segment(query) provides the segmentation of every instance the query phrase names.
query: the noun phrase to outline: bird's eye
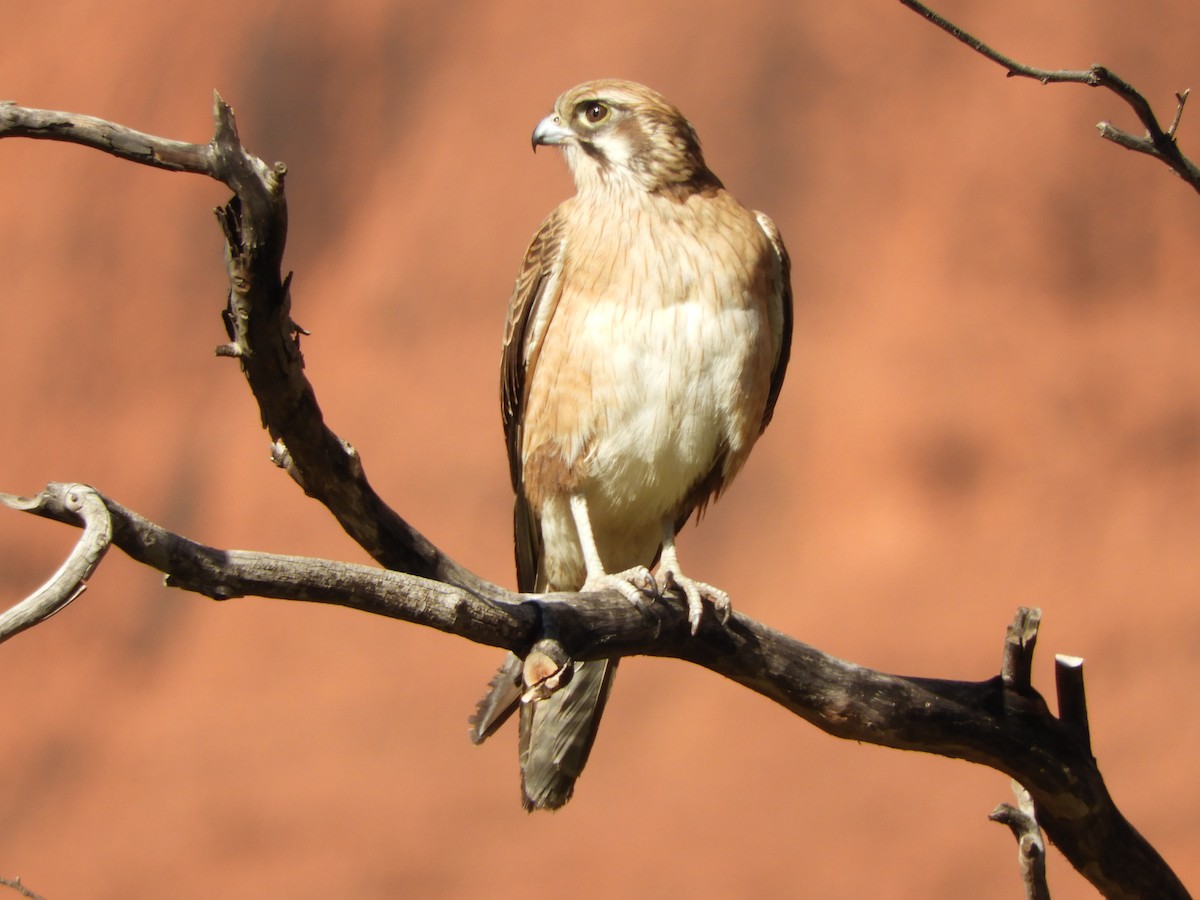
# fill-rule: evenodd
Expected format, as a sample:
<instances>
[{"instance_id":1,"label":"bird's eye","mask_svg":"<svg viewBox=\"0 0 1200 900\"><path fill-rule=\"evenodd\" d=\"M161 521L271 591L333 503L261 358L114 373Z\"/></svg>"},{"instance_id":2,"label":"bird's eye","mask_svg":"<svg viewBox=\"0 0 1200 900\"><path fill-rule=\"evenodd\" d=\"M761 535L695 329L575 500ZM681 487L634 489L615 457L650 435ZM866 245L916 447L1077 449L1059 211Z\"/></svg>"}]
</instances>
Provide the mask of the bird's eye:
<instances>
[{"instance_id":1,"label":"bird's eye","mask_svg":"<svg viewBox=\"0 0 1200 900\"><path fill-rule=\"evenodd\" d=\"M582 113L585 119L591 124L597 124L605 120L608 116L610 111L608 106L598 101L589 101L583 105Z\"/></svg>"}]
</instances>

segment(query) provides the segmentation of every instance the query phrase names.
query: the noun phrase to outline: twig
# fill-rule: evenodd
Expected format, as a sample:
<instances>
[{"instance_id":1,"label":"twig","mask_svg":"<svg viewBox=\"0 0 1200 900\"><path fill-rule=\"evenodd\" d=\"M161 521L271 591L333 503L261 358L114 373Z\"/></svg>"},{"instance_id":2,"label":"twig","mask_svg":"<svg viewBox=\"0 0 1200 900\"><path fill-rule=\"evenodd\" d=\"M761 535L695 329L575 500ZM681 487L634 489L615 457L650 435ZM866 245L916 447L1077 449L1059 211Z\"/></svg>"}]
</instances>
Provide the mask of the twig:
<instances>
[{"instance_id":1,"label":"twig","mask_svg":"<svg viewBox=\"0 0 1200 900\"><path fill-rule=\"evenodd\" d=\"M1004 803L998 805L989 815L989 819L1008 826L1017 840L1019 866L1027 900L1051 900L1046 876L1045 861L1045 844L1036 818L1033 798L1015 779L1012 783L1012 790L1018 801L1017 807Z\"/></svg>"},{"instance_id":2,"label":"twig","mask_svg":"<svg viewBox=\"0 0 1200 900\"><path fill-rule=\"evenodd\" d=\"M0 877L0 886L9 887L16 891L29 900L46 900L42 896L34 892L22 884L20 877L18 876L11 879Z\"/></svg>"},{"instance_id":3,"label":"twig","mask_svg":"<svg viewBox=\"0 0 1200 900\"><path fill-rule=\"evenodd\" d=\"M1187 99L1190 94L1190 89L1186 89L1175 94L1177 102L1176 110L1171 124L1167 130L1167 135L1173 139L1180 123L1184 107Z\"/></svg>"},{"instance_id":4,"label":"twig","mask_svg":"<svg viewBox=\"0 0 1200 900\"><path fill-rule=\"evenodd\" d=\"M194 144L156 137L99 118L71 113L22 107L10 101L0 102L0 133L6 135L77 143L135 162L169 170L198 173L218 178L212 144Z\"/></svg>"},{"instance_id":5,"label":"twig","mask_svg":"<svg viewBox=\"0 0 1200 900\"><path fill-rule=\"evenodd\" d=\"M1175 94L1178 102L1172 126L1164 132L1146 98L1130 84L1102 65L1096 64L1084 70L1048 70L1025 65L997 51L916 0L900 0L901 3L983 56L1005 68L1010 77L1027 77L1043 83L1075 83L1108 89L1128 104L1146 129L1146 135L1138 136L1119 129L1107 122L1096 125L1102 137L1128 149L1155 157L1167 165L1196 191L1200 193L1200 169L1180 151L1174 139L1188 91Z\"/></svg>"},{"instance_id":6,"label":"twig","mask_svg":"<svg viewBox=\"0 0 1200 900\"><path fill-rule=\"evenodd\" d=\"M1020 871L1028 900L1050 900L1045 872L1045 847L1037 820L1033 797L1015 778L1011 787L1018 802L1018 808L1005 803L997 806L988 817L992 820L1008 825L1017 839ZM1032 666L1041 618L1041 609L1020 607L1007 630L1001 673L1001 678L1007 689L1006 695L1017 705L1016 697L1023 696L1037 697L1032 687Z\"/></svg>"},{"instance_id":7,"label":"twig","mask_svg":"<svg viewBox=\"0 0 1200 900\"><path fill-rule=\"evenodd\" d=\"M86 581L104 556L112 539L112 525L102 497L86 485L59 485L62 508L83 523L84 529L69 557L47 582L18 604L0 614L0 643L54 615L82 594L86 587ZM19 510L36 511L37 500L30 501L0 493L0 504Z\"/></svg>"},{"instance_id":8,"label":"twig","mask_svg":"<svg viewBox=\"0 0 1200 900\"><path fill-rule=\"evenodd\" d=\"M1091 753L1090 729L1085 688L1084 683L1083 658L1059 654L1055 658L1055 671L1057 699L1060 720L1072 729L1089 753Z\"/></svg>"},{"instance_id":9,"label":"twig","mask_svg":"<svg viewBox=\"0 0 1200 900\"><path fill-rule=\"evenodd\" d=\"M1017 692L1030 692L1032 688L1032 659L1036 644L1041 615L1040 609L1021 607L1007 630L1004 653L1002 661L1001 675L1006 687Z\"/></svg>"}]
</instances>

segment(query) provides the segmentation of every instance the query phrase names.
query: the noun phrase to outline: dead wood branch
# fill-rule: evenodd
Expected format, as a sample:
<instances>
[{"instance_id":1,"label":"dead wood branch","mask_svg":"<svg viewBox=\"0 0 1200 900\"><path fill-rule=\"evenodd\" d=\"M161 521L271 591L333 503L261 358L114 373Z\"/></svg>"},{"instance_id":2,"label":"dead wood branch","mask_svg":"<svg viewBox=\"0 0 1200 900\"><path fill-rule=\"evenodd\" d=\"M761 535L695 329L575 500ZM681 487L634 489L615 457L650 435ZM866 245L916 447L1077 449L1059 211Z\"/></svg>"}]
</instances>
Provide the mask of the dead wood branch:
<instances>
[{"instance_id":1,"label":"dead wood branch","mask_svg":"<svg viewBox=\"0 0 1200 900\"><path fill-rule=\"evenodd\" d=\"M697 635L691 635L685 601L673 595L636 609L615 592L600 594L519 595L495 586L484 595L408 574L325 560L213 549L173 534L106 498L114 544L132 557L167 574L166 583L221 600L246 595L335 604L408 621L523 654L550 634L565 658L579 660L640 654L676 658L701 665L775 701L828 733L846 739L964 759L1003 771L1030 790L1046 832L1078 869L1108 896L1187 897L1187 893L1163 860L1120 814L1107 790L1094 758L1074 727L1054 717L1036 691L1000 676L981 682L905 677L874 671L828 655L737 612L725 627L706 616ZM77 525L82 519L67 504L67 485L49 485L38 497L13 504L27 512ZM1006 636L1004 657L1010 657L1013 633L1024 635L1023 646L1031 649L1038 613L1022 608Z\"/></svg>"},{"instance_id":2,"label":"dead wood branch","mask_svg":"<svg viewBox=\"0 0 1200 900\"><path fill-rule=\"evenodd\" d=\"M1035 813L1035 805L1031 796L1018 782L1012 781L1012 788L1018 803L1017 807L1006 803L998 805L989 816L991 820L1008 826L1017 840L1018 850L1018 862L1027 900L1049 900L1050 896L1045 869L1045 847Z\"/></svg>"},{"instance_id":3,"label":"dead wood branch","mask_svg":"<svg viewBox=\"0 0 1200 900\"><path fill-rule=\"evenodd\" d=\"M226 258L230 291L224 317L230 342L217 348L218 355L237 358L260 409L261 418L274 443L274 457L310 495L326 506L350 536L382 565L484 592L493 587L449 559L384 503L367 480L357 453L326 426L312 386L305 375L299 344L300 329L290 318L290 276L284 277L281 270L287 227L283 164L269 165L243 150L232 109L216 94L214 102L215 132L209 144L193 144L157 137L89 116L65 112L25 108L10 102L0 103L0 137L26 137L77 143L146 165L208 176L228 186L236 195L216 212L226 240Z\"/></svg>"},{"instance_id":4,"label":"dead wood branch","mask_svg":"<svg viewBox=\"0 0 1200 900\"><path fill-rule=\"evenodd\" d=\"M1090 753L1091 743L1090 730L1083 674L1083 658L1061 654L1055 656L1055 667L1057 702L1060 719L1075 731L1080 741L1088 747Z\"/></svg>"},{"instance_id":5,"label":"dead wood branch","mask_svg":"<svg viewBox=\"0 0 1200 900\"><path fill-rule=\"evenodd\" d=\"M83 524L83 532L69 557L44 585L22 601L0 614L0 643L57 613L86 590L86 581L104 556L112 540L112 526L102 498L88 487L80 485L60 485L58 493L59 502L64 513ZM39 505L37 499L30 501L0 493L0 503L11 508L32 511Z\"/></svg>"},{"instance_id":6,"label":"dead wood branch","mask_svg":"<svg viewBox=\"0 0 1200 900\"><path fill-rule=\"evenodd\" d=\"M18 893L29 900L46 900L42 896L32 891L23 885L19 876L11 879L5 878L0 878L0 886L11 888Z\"/></svg>"},{"instance_id":7,"label":"dead wood branch","mask_svg":"<svg viewBox=\"0 0 1200 900\"><path fill-rule=\"evenodd\" d=\"M524 598L493 585L483 595L408 573L357 564L257 552L215 549L176 535L83 485L51 484L33 499L0 494L0 505L69 524L86 526L78 547L88 547L100 539L92 535L103 527L104 548L110 542L135 560L164 574L166 586L177 587L217 600L254 596L334 604L425 625L481 643L509 649L525 648L539 623L535 608L523 604ZM58 610L66 602L30 604L45 588L13 609L24 610L21 627L30 627ZM55 576L56 596L78 596L87 573L74 566L65 577Z\"/></svg>"},{"instance_id":8,"label":"dead wood branch","mask_svg":"<svg viewBox=\"0 0 1200 900\"><path fill-rule=\"evenodd\" d=\"M1106 121L1099 122L1097 127L1102 137L1130 150L1150 155L1168 166L1196 191L1200 193L1200 168L1180 152L1176 140L1176 133L1189 92L1185 90L1175 94L1177 105L1171 125L1164 130L1150 104L1138 90L1104 66L1097 63L1083 70L1047 70L1026 65L1000 53L916 0L899 0L906 6L983 56L1005 68L1009 77L1024 77L1034 79L1044 84L1057 83L1073 83L1105 88L1121 98L1134 112L1147 131L1140 136L1118 128Z\"/></svg>"}]
</instances>

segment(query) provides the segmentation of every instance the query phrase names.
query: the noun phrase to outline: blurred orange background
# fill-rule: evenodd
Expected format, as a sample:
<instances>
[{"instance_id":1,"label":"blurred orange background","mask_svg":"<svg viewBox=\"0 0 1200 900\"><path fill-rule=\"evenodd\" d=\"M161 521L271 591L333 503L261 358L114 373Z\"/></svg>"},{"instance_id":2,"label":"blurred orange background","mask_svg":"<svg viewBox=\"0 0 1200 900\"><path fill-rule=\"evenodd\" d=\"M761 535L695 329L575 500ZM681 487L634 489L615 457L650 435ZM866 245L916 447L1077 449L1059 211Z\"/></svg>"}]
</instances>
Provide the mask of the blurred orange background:
<instances>
[{"instance_id":1,"label":"blurred orange background","mask_svg":"<svg viewBox=\"0 0 1200 900\"><path fill-rule=\"evenodd\" d=\"M682 561L749 614L843 658L901 674L984 680L998 672L1005 626L1019 604L1045 611L1034 682L1051 697L1053 652L1085 656L1094 747L1117 804L1193 888L1200 883L1200 719L1192 705L1200 675L1200 276L1200 197L1160 164L1099 139L1098 120L1140 131L1129 109L1106 92L1013 79L897 4L610 2L599 8L531 3L63 2L5 9L0 96L31 106L74 110L178 140L208 140L214 87L233 105L248 149L288 165L294 305L310 376L330 425L360 451L373 485L404 515L463 565L511 586L510 492L497 406L500 335L508 293L529 236L572 185L556 153L529 153L529 133L560 91L590 77L619 76L647 82L677 103L699 129L710 164L739 198L776 219L793 254L797 331L789 377L772 426L737 484L681 542ZM114 550L77 604L0 649L0 871L51 898L612 896L1006 898L1019 894L1012 837L985 817L1010 791L1004 775L960 762L837 741L709 671L643 658L623 666L592 761L574 800L561 814L526 816L518 800L515 734L472 748L465 723L500 654L435 632L341 609L247 599L218 604L173 589ZM166 527L212 545L365 561L365 555L269 461L267 439L236 363L216 358L225 288L221 238L210 211L228 195L222 186L55 143L3 140L0 490L30 495L51 480L87 482ZM1177 89L1200 86L1200 7L1187 2L946 3L939 10L1006 53L1049 69L1103 62L1141 89L1169 122ZM42 583L73 545L75 530L0 510L0 599L9 604ZM1057 899L1095 894L1053 851L1050 883ZM1200 111L1185 112L1182 148L1200 160Z\"/></svg>"}]
</instances>

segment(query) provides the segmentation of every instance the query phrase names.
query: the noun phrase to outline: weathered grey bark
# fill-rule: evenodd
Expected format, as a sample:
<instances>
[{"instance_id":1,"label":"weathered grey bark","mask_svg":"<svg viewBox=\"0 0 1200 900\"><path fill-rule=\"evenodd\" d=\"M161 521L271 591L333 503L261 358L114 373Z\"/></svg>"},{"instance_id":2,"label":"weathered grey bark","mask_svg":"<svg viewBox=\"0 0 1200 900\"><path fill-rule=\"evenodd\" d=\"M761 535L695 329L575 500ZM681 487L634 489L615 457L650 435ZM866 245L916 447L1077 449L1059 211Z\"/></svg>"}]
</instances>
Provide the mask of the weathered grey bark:
<instances>
[{"instance_id":1,"label":"weathered grey bark","mask_svg":"<svg viewBox=\"0 0 1200 900\"><path fill-rule=\"evenodd\" d=\"M79 485L51 485L30 501L0 495L0 501L41 516L79 525L90 525L81 508L111 519L112 543L137 560L166 573L166 583L222 600L247 595L330 603L417 623L522 654L537 642L557 650L559 662L640 654L677 658L699 664L748 687L837 737L970 760L1005 772L1027 789L1037 805L1039 821L1074 866L1108 897L1187 897L1186 891L1163 860L1121 815L1076 724L1057 719L1027 681L1038 618L1036 611L1021 610L1006 639L1000 675L983 683L893 676L834 658L736 612L726 627L707 617L696 635L691 634L684 600L666 597L638 609L614 593L590 595L517 595L494 586L482 593L406 573L326 560L214 549L172 534L110 500L74 506L71 499L91 490Z\"/></svg>"},{"instance_id":2,"label":"weathered grey bark","mask_svg":"<svg viewBox=\"0 0 1200 900\"><path fill-rule=\"evenodd\" d=\"M25 599L0 614L0 643L26 629L38 624L58 612L83 593L86 588L86 581L104 556L111 542L111 522L101 498L92 490L83 486L63 486L59 494L59 502L64 512L79 517L85 529L70 556L46 583ZM29 501L0 494L0 502L14 509L35 510L40 501L36 499Z\"/></svg>"},{"instance_id":3,"label":"weathered grey bark","mask_svg":"<svg viewBox=\"0 0 1200 900\"><path fill-rule=\"evenodd\" d=\"M1013 790L1018 802L1017 806L1005 803L998 805L989 816L990 819L1009 827L1017 841L1018 849L1018 865L1026 894L1027 900L1050 900L1045 865L1045 845L1037 822L1035 807L1031 795L1018 782L1013 781Z\"/></svg>"}]
</instances>

